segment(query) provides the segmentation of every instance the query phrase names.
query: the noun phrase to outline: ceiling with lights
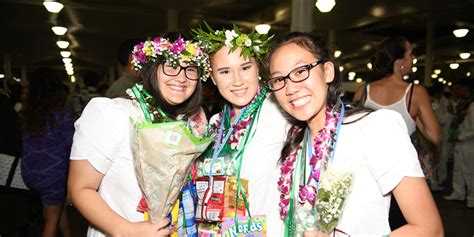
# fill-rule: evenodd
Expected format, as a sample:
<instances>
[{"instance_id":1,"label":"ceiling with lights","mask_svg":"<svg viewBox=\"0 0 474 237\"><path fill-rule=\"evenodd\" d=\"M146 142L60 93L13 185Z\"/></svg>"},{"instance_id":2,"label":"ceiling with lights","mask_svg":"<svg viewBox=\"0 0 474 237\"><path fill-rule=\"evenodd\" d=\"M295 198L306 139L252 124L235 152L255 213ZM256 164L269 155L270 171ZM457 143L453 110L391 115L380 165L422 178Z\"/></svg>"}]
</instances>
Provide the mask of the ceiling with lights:
<instances>
[{"instance_id":1,"label":"ceiling with lights","mask_svg":"<svg viewBox=\"0 0 474 237\"><path fill-rule=\"evenodd\" d=\"M215 28L226 27L235 24L247 30L253 29L260 24L270 25L269 33L278 35L289 32L291 24L291 0L181 0L177 1L133 0L58 0L62 8L58 13L49 12L43 4L44 0L1 0L0 5L1 13L0 61L1 65L11 65L13 75L20 78L22 72L43 66L53 67L67 74L79 74L87 70L94 70L106 76L118 70L117 49L120 43L127 39L143 39L166 32L170 24L170 14L178 19L174 26L184 33L206 21ZM386 36L405 35L414 45L414 51L417 61L415 65L416 70L411 77L423 82L427 32L427 25L433 24L433 70L433 84L442 78L449 82L461 77L469 76L474 70L474 0L460 0L444 1L436 0L398 1L388 0L370 1L314 0L307 6L313 9L313 32L332 39L331 46L336 52L341 64L340 69L345 80L362 79L370 69L368 62L374 46ZM456 37L453 32L456 28L469 30L464 37ZM329 12L323 13L325 1L334 3ZM0 67L0 74L5 73L5 67ZM56 2L51 0L45 2Z\"/></svg>"}]
</instances>

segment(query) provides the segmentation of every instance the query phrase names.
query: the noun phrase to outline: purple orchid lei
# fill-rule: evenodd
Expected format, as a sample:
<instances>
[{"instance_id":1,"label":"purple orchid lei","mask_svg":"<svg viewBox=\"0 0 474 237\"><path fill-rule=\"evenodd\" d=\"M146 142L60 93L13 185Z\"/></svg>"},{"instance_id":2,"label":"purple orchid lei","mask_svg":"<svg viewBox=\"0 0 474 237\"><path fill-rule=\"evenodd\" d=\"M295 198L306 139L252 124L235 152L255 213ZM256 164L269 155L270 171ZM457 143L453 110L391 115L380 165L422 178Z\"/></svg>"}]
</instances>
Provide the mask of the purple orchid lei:
<instances>
[{"instance_id":1,"label":"purple orchid lei","mask_svg":"<svg viewBox=\"0 0 474 237\"><path fill-rule=\"evenodd\" d=\"M317 184L319 180L321 172L324 171L330 158L333 148L332 146L335 142L335 135L338 121L340 114L339 112L331 113L331 109L327 106L325 113L326 113L325 126L315 138L314 148L315 152L311 158L310 163L312 170L312 174L306 185L300 185L299 189L298 202L303 205L307 203L313 208L317 198ZM304 152L300 144L284 161L281 167L281 175L278 184L279 189L281 193L279 206L280 208L280 216L283 220L287 215L289 211L293 174L295 169L295 165L299 152ZM302 130L300 128L296 128L291 131L294 134Z\"/></svg>"}]
</instances>

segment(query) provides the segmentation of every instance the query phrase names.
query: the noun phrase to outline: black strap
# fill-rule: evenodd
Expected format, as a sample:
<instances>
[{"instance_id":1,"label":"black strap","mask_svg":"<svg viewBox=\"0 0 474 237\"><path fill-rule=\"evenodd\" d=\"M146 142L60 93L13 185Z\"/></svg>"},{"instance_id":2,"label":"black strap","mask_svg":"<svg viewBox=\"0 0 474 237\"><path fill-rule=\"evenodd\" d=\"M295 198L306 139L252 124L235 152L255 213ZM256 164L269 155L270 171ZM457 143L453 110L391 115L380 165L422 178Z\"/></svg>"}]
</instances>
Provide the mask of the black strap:
<instances>
[{"instance_id":1,"label":"black strap","mask_svg":"<svg viewBox=\"0 0 474 237\"><path fill-rule=\"evenodd\" d=\"M409 93L409 97L408 106L407 108L409 114L410 112L410 110L412 98L413 93L414 85L413 83L410 83L411 87Z\"/></svg>"},{"instance_id":2,"label":"black strap","mask_svg":"<svg viewBox=\"0 0 474 237\"><path fill-rule=\"evenodd\" d=\"M13 180L14 175L19 162L19 158L17 157L16 156L13 162L12 162L8 176L6 181L5 186L10 187Z\"/></svg>"}]
</instances>

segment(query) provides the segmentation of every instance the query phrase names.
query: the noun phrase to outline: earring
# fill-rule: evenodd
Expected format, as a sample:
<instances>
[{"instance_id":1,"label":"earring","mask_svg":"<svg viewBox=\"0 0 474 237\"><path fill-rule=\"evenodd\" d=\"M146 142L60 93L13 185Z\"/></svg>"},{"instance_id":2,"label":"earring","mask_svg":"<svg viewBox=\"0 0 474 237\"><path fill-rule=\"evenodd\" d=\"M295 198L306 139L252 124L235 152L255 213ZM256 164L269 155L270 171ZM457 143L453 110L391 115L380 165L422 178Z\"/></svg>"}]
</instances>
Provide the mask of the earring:
<instances>
[{"instance_id":1,"label":"earring","mask_svg":"<svg viewBox=\"0 0 474 237\"><path fill-rule=\"evenodd\" d=\"M259 76L257 77L260 82L262 78L261 77L261 76Z\"/></svg>"}]
</instances>

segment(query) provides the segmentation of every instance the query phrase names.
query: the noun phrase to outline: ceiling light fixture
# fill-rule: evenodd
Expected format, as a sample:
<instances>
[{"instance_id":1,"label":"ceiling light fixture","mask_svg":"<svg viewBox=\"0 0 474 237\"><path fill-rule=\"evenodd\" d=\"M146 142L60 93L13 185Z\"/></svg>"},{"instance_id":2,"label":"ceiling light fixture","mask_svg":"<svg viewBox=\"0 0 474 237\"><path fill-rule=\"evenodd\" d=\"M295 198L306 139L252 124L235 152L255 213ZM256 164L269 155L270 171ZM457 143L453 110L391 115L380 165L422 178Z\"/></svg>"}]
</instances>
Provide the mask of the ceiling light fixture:
<instances>
[{"instance_id":1,"label":"ceiling light fixture","mask_svg":"<svg viewBox=\"0 0 474 237\"><path fill-rule=\"evenodd\" d=\"M433 78L433 79L438 77L438 74L434 73L435 74L431 74L431 78Z\"/></svg>"},{"instance_id":2,"label":"ceiling light fixture","mask_svg":"<svg viewBox=\"0 0 474 237\"><path fill-rule=\"evenodd\" d=\"M76 79L74 75L72 75L70 79L71 83L75 83Z\"/></svg>"},{"instance_id":3,"label":"ceiling light fixture","mask_svg":"<svg viewBox=\"0 0 474 237\"><path fill-rule=\"evenodd\" d=\"M67 31L68 29L66 27L58 26L54 26L51 28L54 33L59 36L64 35Z\"/></svg>"},{"instance_id":4,"label":"ceiling light fixture","mask_svg":"<svg viewBox=\"0 0 474 237\"><path fill-rule=\"evenodd\" d=\"M434 72L436 74L440 74L441 72L441 70L439 69L435 69Z\"/></svg>"},{"instance_id":5,"label":"ceiling light fixture","mask_svg":"<svg viewBox=\"0 0 474 237\"><path fill-rule=\"evenodd\" d=\"M412 72L416 73L415 72L417 71L417 67L412 67Z\"/></svg>"},{"instance_id":6,"label":"ceiling light fixture","mask_svg":"<svg viewBox=\"0 0 474 237\"><path fill-rule=\"evenodd\" d=\"M470 77L471 76L471 72L467 72L466 75L468 77Z\"/></svg>"},{"instance_id":7,"label":"ceiling light fixture","mask_svg":"<svg viewBox=\"0 0 474 237\"><path fill-rule=\"evenodd\" d=\"M59 13L62 9L65 6L61 3L53 0L45 0L43 3L48 12L55 13Z\"/></svg>"},{"instance_id":8,"label":"ceiling light fixture","mask_svg":"<svg viewBox=\"0 0 474 237\"><path fill-rule=\"evenodd\" d=\"M457 29L453 31L453 34L456 36L454 37L460 38L464 37L468 34L469 30L470 29L463 28L461 29Z\"/></svg>"},{"instance_id":9,"label":"ceiling light fixture","mask_svg":"<svg viewBox=\"0 0 474 237\"><path fill-rule=\"evenodd\" d=\"M59 48L64 49L65 49L69 46L69 42L68 41L60 40L56 42Z\"/></svg>"},{"instance_id":10,"label":"ceiling light fixture","mask_svg":"<svg viewBox=\"0 0 474 237\"><path fill-rule=\"evenodd\" d=\"M413 64L416 64L417 63L417 59L415 57L412 61Z\"/></svg>"},{"instance_id":11,"label":"ceiling light fixture","mask_svg":"<svg viewBox=\"0 0 474 237\"><path fill-rule=\"evenodd\" d=\"M444 78L440 77L439 79L438 77L438 82L443 82L444 80Z\"/></svg>"},{"instance_id":12,"label":"ceiling light fixture","mask_svg":"<svg viewBox=\"0 0 474 237\"><path fill-rule=\"evenodd\" d=\"M361 78L357 78L356 81L358 83L362 83L363 79Z\"/></svg>"},{"instance_id":13,"label":"ceiling light fixture","mask_svg":"<svg viewBox=\"0 0 474 237\"><path fill-rule=\"evenodd\" d=\"M6 76L4 74L0 74L0 78L4 78Z\"/></svg>"},{"instance_id":14,"label":"ceiling light fixture","mask_svg":"<svg viewBox=\"0 0 474 237\"><path fill-rule=\"evenodd\" d=\"M335 0L317 0L315 4L315 5L318 9L320 12L325 13L330 12L336 4Z\"/></svg>"},{"instance_id":15,"label":"ceiling light fixture","mask_svg":"<svg viewBox=\"0 0 474 237\"><path fill-rule=\"evenodd\" d=\"M449 64L449 67L454 70L458 68L459 68L459 64L457 63L453 63Z\"/></svg>"},{"instance_id":16,"label":"ceiling light fixture","mask_svg":"<svg viewBox=\"0 0 474 237\"><path fill-rule=\"evenodd\" d=\"M72 59L70 58L63 58L62 61L66 64L71 64L72 63Z\"/></svg>"},{"instance_id":17,"label":"ceiling light fixture","mask_svg":"<svg viewBox=\"0 0 474 237\"><path fill-rule=\"evenodd\" d=\"M403 76L404 81L405 80L408 80L409 79L409 75L407 75Z\"/></svg>"},{"instance_id":18,"label":"ceiling light fixture","mask_svg":"<svg viewBox=\"0 0 474 237\"><path fill-rule=\"evenodd\" d=\"M272 27L268 24L260 24L255 26L255 30L260 34L267 34L271 28Z\"/></svg>"},{"instance_id":19,"label":"ceiling light fixture","mask_svg":"<svg viewBox=\"0 0 474 237\"><path fill-rule=\"evenodd\" d=\"M334 51L334 56L335 58L339 58L341 56L342 52L343 51L337 50Z\"/></svg>"},{"instance_id":20,"label":"ceiling light fixture","mask_svg":"<svg viewBox=\"0 0 474 237\"><path fill-rule=\"evenodd\" d=\"M448 86L452 86L452 82L448 82Z\"/></svg>"},{"instance_id":21,"label":"ceiling light fixture","mask_svg":"<svg viewBox=\"0 0 474 237\"><path fill-rule=\"evenodd\" d=\"M464 53L460 53L459 56L461 59L467 59L472 55L470 53L466 52Z\"/></svg>"},{"instance_id":22,"label":"ceiling light fixture","mask_svg":"<svg viewBox=\"0 0 474 237\"><path fill-rule=\"evenodd\" d=\"M71 56L71 52L69 51L61 51L60 54L63 58L69 58Z\"/></svg>"},{"instance_id":23,"label":"ceiling light fixture","mask_svg":"<svg viewBox=\"0 0 474 237\"><path fill-rule=\"evenodd\" d=\"M373 66L370 61L369 63L368 61L367 66L367 68L371 70Z\"/></svg>"},{"instance_id":24,"label":"ceiling light fixture","mask_svg":"<svg viewBox=\"0 0 474 237\"><path fill-rule=\"evenodd\" d=\"M415 84L419 84L421 82L418 80L414 80L413 83Z\"/></svg>"},{"instance_id":25,"label":"ceiling light fixture","mask_svg":"<svg viewBox=\"0 0 474 237\"><path fill-rule=\"evenodd\" d=\"M339 70L341 73L344 69L344 67L343 66L339 66Z\"/></svg>"}]
</instances>

